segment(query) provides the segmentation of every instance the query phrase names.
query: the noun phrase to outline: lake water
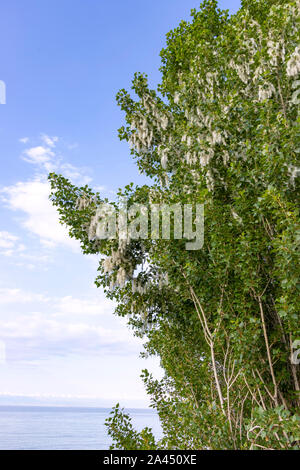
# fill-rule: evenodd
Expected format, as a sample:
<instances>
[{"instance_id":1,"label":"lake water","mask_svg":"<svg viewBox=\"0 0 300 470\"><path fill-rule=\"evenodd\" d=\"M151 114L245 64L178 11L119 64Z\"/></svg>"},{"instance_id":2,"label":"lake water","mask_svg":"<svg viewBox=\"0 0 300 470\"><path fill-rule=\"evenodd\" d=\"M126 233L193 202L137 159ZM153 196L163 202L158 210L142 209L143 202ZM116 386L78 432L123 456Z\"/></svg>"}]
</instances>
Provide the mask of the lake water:
<instances>
[{"instance_id":1,"label":"lake water","mask_svg":"<svg viewBox=\"0 0 300 470\"><path fill-rule=\"evenodd\" d=\"M25 450L70 449L108 449L110 442L104 423L111 410L104 408L98 408L23 406L0 406L0 449L10 450L14 449ZM154 434L158 437L162 434L157 414L152 409L127 409L126 413L130 414L135 428L139 430L147 426L153 429Z\"/></svg>"}]
</instances>

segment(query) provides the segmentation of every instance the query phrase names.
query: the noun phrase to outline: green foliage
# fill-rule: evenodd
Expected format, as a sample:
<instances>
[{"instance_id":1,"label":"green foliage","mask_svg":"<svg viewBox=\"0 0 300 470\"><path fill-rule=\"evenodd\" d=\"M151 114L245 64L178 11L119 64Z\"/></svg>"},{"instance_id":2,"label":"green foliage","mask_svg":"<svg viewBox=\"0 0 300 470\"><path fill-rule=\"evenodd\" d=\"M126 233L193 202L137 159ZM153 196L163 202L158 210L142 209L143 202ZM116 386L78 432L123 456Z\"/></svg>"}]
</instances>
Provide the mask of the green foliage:
<instances>
[{"instance_id":1,"label":"green foliage","mask_svg":"<svg viewBox=\"0 0 300 470\"><path fill-rule=\"evenodd\" d=\"M146 427L139 433L133 429L130 416L124 413L120 408L118 403L112 411L109 418L108 417L105 424L108 429L108 435L113 438L113 443L110 447L110 449L116 449L145 450L156 449L155 439L150 429Z\"/></svg>"},{"instance_id":2,"label":"green foliage","mask_svg":"<svg viewBox=\"0 0 300 470\"><path fill-rule=\"evenodd\" d=\"M237 14L231 17L218 9L216 0L203 1L199 11L192 11L191 23L183 22L167 35L166 47L162 52L162 81L157 90L149 90L146 75L135 74L132 87L137 97L136 102L125 89L118 93L117 100L126 117L126 125L119 130L120 138L128 141L139 169L152 179L152 185L140 187L129 184L118 196L127 198L129 207L136 203L205 204L205 237L203 249L196 251L186 251L185 240L114 240L101 240L89 233L90 224L102 199L87 187L77 188L64 178L53 173L49 176L53 191L51 197L72 237L80 239L84 253L101 253L106 259L100 263L96 284L117 302L116 314L126 316L135 334L146 339L144 356L158 355L165 373L162 381L155 380L147 371L143 371L143 379L153 407L159 412L164 437L157 443L148 428L139 433L134 430L129 417L117 407L106 423L115 447L121 449L274 449L299 449L299 366L291 361L294 340L300 339L299 303L299 99L300 51L297 47L299 38L299 1L245 0Z\"/></svg>"}]
</instances>

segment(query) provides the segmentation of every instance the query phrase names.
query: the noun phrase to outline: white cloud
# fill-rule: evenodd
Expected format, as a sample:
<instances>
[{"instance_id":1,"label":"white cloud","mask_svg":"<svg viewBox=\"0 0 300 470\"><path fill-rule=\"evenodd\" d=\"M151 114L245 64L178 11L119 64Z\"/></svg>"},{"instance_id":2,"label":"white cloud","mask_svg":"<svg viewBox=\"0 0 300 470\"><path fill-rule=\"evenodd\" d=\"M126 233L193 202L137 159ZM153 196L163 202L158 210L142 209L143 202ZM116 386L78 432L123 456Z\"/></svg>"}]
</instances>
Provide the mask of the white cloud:
<instances>
[{"instance_id":1,"label":"white cloud","mask_svg":"<svg viewBox=\"0 0 300 470\"><path fill-rule=\"evenodd\" d=\"M55 146L58 141L58 137L50 137L46 134L42 134L40 138L42 145L37 145L26 149L22 152L21 157L23 160L31 164L40 166L39 167L47 172L54 171L57 166L57 157L54 151ZM29 137L19 139L19 141L25 144L29 142Z\"/></svg>"},{"instance_id":2,"label":"white cloud","mask_svg":"<svg viewBox=\"0 0 300 470\"><path fill-rule=\"evenodd\" d=\"M136 339L132 338L124 324L111 315L113 308L113 302L105 298L104 294L99 292L87 298L77 298L70 295L62 297L50 297L44 294L27 291L18 288L0 287L0 338L7 345L8 359L20 361L24 359L37 360L47 356L69 355L80 351L84 354L92 353L96 354L108 349L113 355L117 351L127 353L136 349L137 343ZM105 325L109 320L109 325Z\"/></svg>"},{"instance_id":3,"label":"white cloud","mask_svg":"<svg viewBox=\"0 0 300 470\"><path fill-rule=\"evenodd\" d=\"M59 314L86 315L97 315L101 314L110 313L112 309L112 302L104 298L100 299L83 299L75 298L71 296L65 296L57 301L57 310Z\"/></svg>"},{"instance_id":4,"label":"white cloud","mask_svg":"<svg viewBox=\"0 0 300 470\"><path fill-rule=\"evenodd\" d=\"M118 342L125 337L117 330L106 329L100 326L91 325L81 322L66 323L62 326L62 322L52 318L50 318L39 312L33 312L29 315L18 316L17 320L2 321L1 328L1 335L2 339L17 338L31 338L44 345L46 341L58 342L79 339L81 347L85 344L88 350L91 344L88 338L98 341L99 339L106 344Z\"/></svg>"},{"instance_id":5,"label":"white cloud","mask_svg":"<svg viewBox=\"0 0 300 470\"><path fill-rule=\"evenodd\" d=\"M42 178L38 178L32 181L19 182L14 185L3 188L0 192L3 196L2 199L8 208L14 211L19 211L26 215L20 220L23 227L40 238L41 243L49 247L54 247L60 245L67 246L74 250L78 251L79 247L79 243L75 240L69 237L67 229L59 223L59 219L57 211L49 199L50 189L50 184Z\"/></svg>"},{"instance_id":6,"label":"white cloud","mask_svg":"<svg viewBox=\"0 0 300 470\"><path fill-rule=\"evenodd\" d=\"M89 183L92 179L88 174L88 168L80 168L75 166L70 163L64 161L60 154L59 148L57 150L57 145L60 139L56 136L51 137L46 134L42 134L37 145L26 149L21 153L21 158L25 161L36 166L40 172L47 174L50 172L56 172L63 173L67 178L71 179L73 183L83 185ZM28 142L28 138L19 139L24 143Z\"/></svg>"},{"instance_id":7,"label":"white cloud","mask_svg":"<svg viewBox=\"0 0 300 470\"><path fill-rule=\"evenodd\" d=\"M69 150L71 150L75 149L79 147L79 144L76 142L72 143L67 143L66 145Z\"/></svg>"},{"instance_id":8,"label":"white cloud","mask_svg":"<svg viewBox=\"0 0 300 470\"><path fill-rule=\"evenodd\" d=\"M54 159L55 153L48 147L43 147L41 144L36 147L32 147L23 151L22 157L27 163L31 163L37 165L48 173L56 169L56 164Z\"/></svg>"},{"instance_id":9,"label":"white cloud","mask_svg":"<svg viewBox=\"0 0 300 470\"><path fill-rule=\"evenodd\" d=\"M13 248L15 245L15 243L18 239L18 237L5 231L1 231L0 234L0 248Z\"/></svg>"},{"instance_id":10,"label":"white cloud","mask_svg":"<svg viewBox=\"0 0 300 470\"><path fill-rule=\"evenodd\" d=\"M1 287L0 292L0 316L1 320L0 337L7 347L7 359L19 362L25 360L39 360L49 356L55 356L68 355L76 353L89 354L97 354L107 350L112 354L123 352L127 354L136 350L139 341L132 337L125 326L115 318L111 317L111 312L114 304L103 296L96 296L90 299L83 299L66 296L61 298L49 297L43 294L34 293L15 288ZM112 320L111 326L104 326L104 318Z\"/></svg>"},{"instance_id":11,"label":"white cloud","mask_svg":"<svg viewBox=\"0 0 300 470\"><path fill-rule=\"evenodd\" d=\"M17 303L21 303L44 302L48 302L49 298L48 298L42 294L38 294L29 292L16 288L6 288L1 287L0 290L0 304Z\"/></svg>"},{"instance_id":12,"label":"white cloud","mask_svg":"<svg viewBox=\"0 0 300 470\"><path fill-rule=\"evenodd\" d=\"M67 246L77 251L79 250L79 242L69 237L67 228L60 224L57 211L49 199L50 189L50 185L46 178L49 171L54 171L62 173L74 183L82 185L87 184L92 180L87 173L87 169L77 167L67 162L64 162L56 148L59 141L57 136L49 136L43 133L38 142L43 144L24 149L20 157L25 161L34 165L38 171L34 179L24 182L19 182L13 185L0 189L0 195L8 208L14 211L20 211L23 215L21 222L22 226L30 232L38 236L42 244L49 249L60 245ZM7 256L12 256L17 250L16 243L16 239L10 239L1 234L6 234L0 231L0 254ZM20 139L23 143L27 143L29 139L26 137ZM21 251L21 244L17 249ZM31 264L30 269L35 266Z\"/></svg>"},{"instance_id":13,"label":"white cloud","mask_svg":"<svg viewBox=\"0 0 300 470\"><path fill-rule=\"evenodd\" d=\"M25 251L25 246L24 244L19 242L19 237L10 233L6 231L0 231L0 255L7 256L12 256L15 252L19 255L24 249Z\"/></svg>"},{"instance_id":14,"label":"white cloud","mask_svg":"<svg viewBox=\"0 0 300 470\"><path fill-rule=\"evenodd\" d=\"M29 139L28 137L24 137L19 139L20 142L25 144L26 143L30 140Z\"/></svg>"},{"instance_id":15,"label":"white cloud","mask_svg":"<svg viewBox=\"0 0 300 470\"><path fill-rule=\"evenodd\" d=\"M80 298L71 295L60 297L50 297L44 294L32 292L23 289L12 287L0 287L0 305L15 304L32 304L31 309L36 309L38 303L47 304L49 309L49 313L54 317L72 316L82 316L82 318L92 315L110 315L113 309L113 302L105 297L102 291L94 293L90 297Z\"/></svg>"},{"instance_id":16,"label":"white cloud","mask_svg":"<svg viewBox=\"0 0 300 470\"><path fill-rule=\"evenodd\" d=\"M85 185L91 182L92 178L88 175L84 175L84 169L76 167L75 166L68 163L64 163L59 166L59 171L67 178L74 182L80 182L81 185Z\"/></svg>"},{"instance_id":17,"label":"white cloud","mask_svg":"<svg viewBox=\"0 0 300 470\"><path fill-rule=\"evenodd\" d=\"M27 162L38 166L43 169L47 172L54 171L57 166L57 157L54 151L55 146L58 141L58 137L50 137L46 134L42 134L40 138L42 145L39 145L25 149L21 155L21 158ZM26 137L26 138L19 139L22 143L26 143L30 140Z\"/></svg>"},{"instance_id":18,"label":"white cloud","mask_svg":"<svg viewBox=\"0 0 300 470\"><path fill-rule=\"evenodd\" d=\"M49 163L54 155L54 154L49 148L41 146L37 146L28 149L23 152L23 159L28 162L31 163L36 164L40 164L44 165Z\"/></svg>"},{"instance_id":19,"label":"white cloud","mask_svg":"<svg viewBox=\"0 0 300 470\"><path fill-rule=\"evenodd\" d=\"M51 137L45 134L42 134L41 138L44 143L50 147L54 147L56 143L57 141L58 143L58 138L57 136Z\"/></svg>"},{"instance_id":20,"label":"white cloud","mask_svg":"<svg viewBox=\"0 0 300 470\"><path fill-rule=\"evenodd\" d=\"M46 265L53 261L52 256L49 255L49 252L44 254L40 251L35 253L31 246L30 253L24 243L20 242L20 237L6 231L0 231L0 255L10 258L13 265L29 269L31 270L42 266L44 270Z\"/></svg>"}]
</instances>

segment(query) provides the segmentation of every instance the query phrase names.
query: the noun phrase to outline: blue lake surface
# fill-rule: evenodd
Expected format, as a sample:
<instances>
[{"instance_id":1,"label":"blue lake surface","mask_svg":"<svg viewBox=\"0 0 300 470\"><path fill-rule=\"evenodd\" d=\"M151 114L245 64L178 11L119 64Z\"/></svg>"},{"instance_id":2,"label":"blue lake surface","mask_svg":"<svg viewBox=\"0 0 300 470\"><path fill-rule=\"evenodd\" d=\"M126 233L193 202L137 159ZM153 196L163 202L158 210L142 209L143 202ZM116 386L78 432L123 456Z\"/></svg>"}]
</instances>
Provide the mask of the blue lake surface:
<instances>
[{"instance_id":1,"label":"blue lake surface","mask_svg":"<svg viewBox=\"0 0 300 470\"><path fill-rule=\"evenodd\" d=\"M108 449L111 442L103 422L108 417L111 410L106 408L94 408L35 406L0 406L0 450L17 450L78 449ZM152 409L127 409L126 413L130 414L135 428L140 430L147 426L152 428L155 436L161 437L161 430L157 414Z\"/></svg>"}]
</instances>

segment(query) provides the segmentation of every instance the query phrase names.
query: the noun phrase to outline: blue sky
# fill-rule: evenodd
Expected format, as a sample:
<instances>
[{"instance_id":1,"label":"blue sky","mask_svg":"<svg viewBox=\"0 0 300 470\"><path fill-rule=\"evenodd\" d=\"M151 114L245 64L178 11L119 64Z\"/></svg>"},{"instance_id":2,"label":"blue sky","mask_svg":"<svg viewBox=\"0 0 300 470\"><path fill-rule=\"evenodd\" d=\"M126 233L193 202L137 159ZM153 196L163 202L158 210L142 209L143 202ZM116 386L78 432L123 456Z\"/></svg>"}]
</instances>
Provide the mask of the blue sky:
<instances>
[{"instance_id":1,"label":"blue sky","mask_svg":"<svg viewBox=\"0 0 300 470\"><path fill-rule=\"evenodd\" d=\"M159 82L160 51L165 44L165 34L183 19L188 19L191 8L198 8L200 2L190 0L112 1L90 0L12 0L1 5L0 28L0 79L6 83L6 105L0 105L0 154L1 162L0 185L0 405L5 396L50 397L82 397L82 401L97 400L97 404L110 405L119 400L124 406L147 406L148 401L139 376L145 365L158 376L160 372L158 361L137 358L142 345L128 330L124 322L112 315L113 306L93 284L96 274L97 258L82 255L76 242L69 239L65 230L58 224L56 212L47 199L49 190L46 179L49 169L61 172L75 183L87 183L101 189L102 194L112 197L117 189L132 181L143 182L130 156L127 144L118 140L117 130L122 124L124 117L114 101L119 88L129 89L134 72L146 72L153 87ZM224 0L218 4L234 13L239 8L240 1Z\"/></svg>"}]
</instances>

